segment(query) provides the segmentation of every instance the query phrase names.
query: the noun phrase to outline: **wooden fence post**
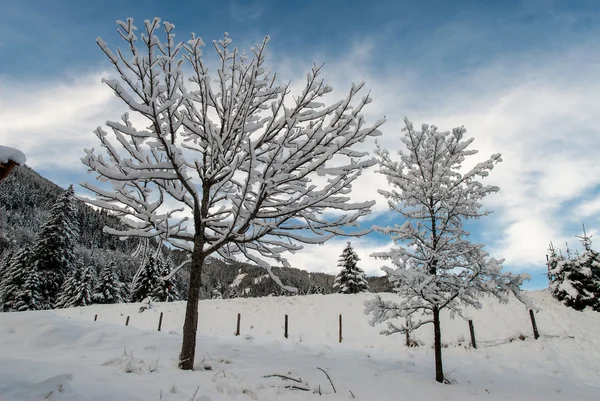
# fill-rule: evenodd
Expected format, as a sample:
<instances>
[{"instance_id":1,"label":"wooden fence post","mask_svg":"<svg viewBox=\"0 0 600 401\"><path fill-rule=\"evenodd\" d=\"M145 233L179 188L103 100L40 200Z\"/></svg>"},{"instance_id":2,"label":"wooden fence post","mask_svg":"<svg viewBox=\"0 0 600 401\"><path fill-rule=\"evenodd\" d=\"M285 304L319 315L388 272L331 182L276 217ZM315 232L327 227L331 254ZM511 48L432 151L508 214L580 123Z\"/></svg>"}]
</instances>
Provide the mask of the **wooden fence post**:
<instances>
[{"instance_id":1,"label":"wooden fence post","mask_svg":"<svg viewBox=\"0 0 600 401\"><path fill-rule=\"evenodd\" d=\"M342 341L342 332L343 334L342 325L342 314L340 314L339 317L339 343L343 342Z\"/></svg>"},{"instance_id":2,"label":"wooden fence post","mask_svg":"<svg viewBox=\"0 0 600 401\"><path fill-rule=\"evenodd\" d=\"M533 310L531 309L530 308L529 313L532 324L533 329L534 337L536 340L539 338L539 334L537 326L535 319Z\"/></svg>"},{"instance_id":3,"label":"wooden fence post","mask_svg":"<svg viewBox=\"0 0 600 401\"><path fill-rule=\"evenodd\" d=\"M286 313L285 317L284 334L285 338L288 338L288 316Z\"/></svg>"},{"instance_id":4,"label":"wooden fence post","mask_svg":"<svg viewBox=\"0 0 600 401\"><path fill-rule=\"evenodd\" d=\"M130 316L127 316L125 325L128 326L129 320L130 320Z\"/></svg>"},{"instance_id":5,"label":"wooden fence post","mask_svg":"<svg viewBox=\"0 0 600 401\"><path fill-rule=\"evenodd\" d=\"M238 336L240 335L240 327L241 315L239 312L237 315L237 320L236 331L235 335Z\"/></svg>"},{"instance_id":6,"label":"wooden fence post","mask_svg":"<svg viewBox=\"0 0 600 401\"><path fill-rule=\"evenodd\" d=\"M471 320L468 321L471 339L471 343L474 349L477 349L475 334L474 329L473 321Z\"/></svg>"},{"instance_id":7,"label":"wooden fence post","mask_svg":"<svg viewBox=\"0 0 600 401\"><path fill-rule=\"evenodd\" d=\"M163 312L161 312L159 317L158 330L159 331L161 331L163 316Z\"/></svg>"},{"instance_id":8,"label":"wooden fence post","mask_svg":"<svg viewBox=\"0 0 600 401\"><path fill-rule=\"evenodd\" d=\"M94 321L97 321L98 316L99 315L95 314Z\"/></svg>"},{"instance_id":9,"label":"wooden fence post","mask_svg":"<svg viewBox=\"0 0 600 401\"><path fill-rule=\"evenodd\" d=\"M406 347L410 347L410 337L408 329L407 331L406 329L405 334Z\"/></svg>"}]
</instances>

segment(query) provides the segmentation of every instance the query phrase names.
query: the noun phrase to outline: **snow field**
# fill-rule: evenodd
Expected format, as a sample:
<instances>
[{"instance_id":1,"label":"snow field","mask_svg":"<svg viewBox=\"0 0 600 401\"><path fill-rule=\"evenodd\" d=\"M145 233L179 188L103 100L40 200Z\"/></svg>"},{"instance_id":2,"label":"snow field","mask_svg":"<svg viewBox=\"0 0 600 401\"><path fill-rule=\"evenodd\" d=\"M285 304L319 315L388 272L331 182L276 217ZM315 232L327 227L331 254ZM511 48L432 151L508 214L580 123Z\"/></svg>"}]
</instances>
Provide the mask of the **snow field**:
<instances>
[{"instance_id":1,"label":"snow field","mask_svg":"<svg viewBox=\"0 0 600 401\"><path fill-rule=\"evenodd\" d=\"M369 326L361 304L373 294L285 297L200 301L200 322L195 372L184 372L176 370L184 303L155 304L154 308L139 314L139 304L97 305L53 311L0 314L0 400L190 400L198 388L195 401L244 400L349 400L390 400L596 400L599 389L600 317L596 312L579 312L568 309L553 300L546 291L527 292L540 311L535 315L542 338L533 341L527 310L515 301L503 306L486 300L482 310L464 312L474 319L479 349L467 349L457 345L458 337L469 338L467 322L460 318L442 321L443 341L450 344L444 351L444 368L457 383L451 387L434 382L431 326L420 328L415 337L426 344L415 348L405 348L403 335L381 336L377 334L380 329ZM337 318L340 312L344 317L344 342L337 344ZM521 333L531 337L497 345L484 342L514 337ZM284 313L290 317L290 339L283 338ZM234 336L237 312L242 314L241 337ZM299 384L266 375L279 374L302 380ZM156 332L160 311L164 311L163 332ZM330 375L337 392L333 391L328 379L317 367L322 368ZM317 392L286 389L290 383ZM124 326L126 316L130 316L129 328Z\"/></svg>"}]
</instances>

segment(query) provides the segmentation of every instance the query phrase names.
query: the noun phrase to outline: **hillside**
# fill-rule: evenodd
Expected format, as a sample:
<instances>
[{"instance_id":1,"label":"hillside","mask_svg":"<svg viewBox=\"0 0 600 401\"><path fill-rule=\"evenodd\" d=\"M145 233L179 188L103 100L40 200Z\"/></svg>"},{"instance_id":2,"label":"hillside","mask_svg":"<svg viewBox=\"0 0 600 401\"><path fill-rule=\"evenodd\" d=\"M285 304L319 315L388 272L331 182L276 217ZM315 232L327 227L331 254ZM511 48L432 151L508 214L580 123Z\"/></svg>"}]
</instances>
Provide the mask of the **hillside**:
<instances>
[{"instance_id":1,"label":"hillside","mask_svg":"<svg viewBox=\"0 0 600 401\"><path fill-rule=\"evenodd\" d=\"M592 312L578 312L564 307L550 297L546 290L527 293L540 310L536 315L541 337L533 340L527 310L515 300L503 306L485 299L483 309L464 311L474 321L479 349L468 348L462 338L469 338L467 322L459 318L443 320L443 332L445 369L456 382L451 386L434 382L430 327L419 328L415 336L423 345L406 349L402 336L380 337L362 313L362 302L373 295L337 295L201 301L196 372L182 372L175 369L179 347L184 303L156 304L153 309L138 313L139 305L92 306L55 311L0 314L0 394L7 400L89 400L103 401L116 400L218 401L223 400L346 400L353 399L385 401L412 400L511 400L515 401L596 400L600 387L598 373L600 314ZM283 338L283 316L287 313L290 319L290 337ZM343 343L338 343L338 316L341 312L344 326ZM236 313L241 313L241 337L234 336ZM297 383L267 376L275 374L303 380ZM160 311L164 312L163 331L156 331ZM336 394L325 376L317 367L324 369L331 377ZM311 389L306 392L285 387L291 384ZM130 315L129 328L123 325Z\"/></svg>"},{"instance_id":2,"label":"hillside","mask_svg":"<svg viewBox=\"0 0 600 401\"><path fill-rule=\"evenodd\" d=\"M43 177L27 166L17 166L8 178L0 184L0 225L12 245L17 248L31 244L36 240L37 233L48 217L48 213L52 205L63 189ZM122 223L116 218L79 202L78 221L80 232L78 251L82 257L85 265L91 264L100 269L109 262L115 262L117 273L124 282L130 282L141 262L141 255L132 256L140 241L136 239L122 240L115 236L104 233L102 229L105 225L118 226ZM210 299L217 287L225 298L233 295L231 289L235 287L238 296L257 297L273 294L282 294L282 290L270 278L265 271L251 264L210 259L205 267L201 295L202 299ZM333 293L334 276L323 273L312 273L296 268L283 268L275 267L274 271L285 285L293 286L299 289L301 294L306 294L312 285L322 287L326 293ZM163 246L161 251L165 258L171 259L173 265L177 265L187 258L187 253ZM384 277L369 277L368 281L373 291L386 291L391 289ZM183 269L177 280L181 294L185 297L189 274ZM0 254L7 245L0 242ZM158 245L154 243L150 247L155 250Z\"/></svg>"}]
</instances>

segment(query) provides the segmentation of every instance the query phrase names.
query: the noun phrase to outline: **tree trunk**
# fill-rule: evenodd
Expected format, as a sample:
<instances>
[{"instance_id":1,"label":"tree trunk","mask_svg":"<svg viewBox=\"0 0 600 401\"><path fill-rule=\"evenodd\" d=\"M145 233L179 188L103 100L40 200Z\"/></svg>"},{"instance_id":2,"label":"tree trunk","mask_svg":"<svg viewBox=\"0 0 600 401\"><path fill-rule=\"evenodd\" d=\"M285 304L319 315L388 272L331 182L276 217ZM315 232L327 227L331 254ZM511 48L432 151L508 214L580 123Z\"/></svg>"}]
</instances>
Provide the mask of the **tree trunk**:
<instances>
[{"instance_id":1,"label":"tree trunk","mask_svg":"<svg viewBox=\"0 0 600 401\"><path fill-rule=\"evenodd\" d=\"M202 252L202 247L199 241L195 241L194 249L192 255L190 278L183 331L183 339L181 351L179 359L179 367L183 370L193 370L195 355L198 320L198 305L200 292L202 268L204 262L205 256Z\"/></svg>"},{"instance_id":2,"label":"tree trunk","mask_svg":"<svg viewBox=\"0 0 600 401\"><path fill-rule=\"evenodd\" d=\"M434 336L434 349L435 359L436 381L442 383L443 383L444 379L442 360L442 354L441 333L440 314L440 310L436 307L434 307L433 312Z\"/></svg>"}]
</instances>

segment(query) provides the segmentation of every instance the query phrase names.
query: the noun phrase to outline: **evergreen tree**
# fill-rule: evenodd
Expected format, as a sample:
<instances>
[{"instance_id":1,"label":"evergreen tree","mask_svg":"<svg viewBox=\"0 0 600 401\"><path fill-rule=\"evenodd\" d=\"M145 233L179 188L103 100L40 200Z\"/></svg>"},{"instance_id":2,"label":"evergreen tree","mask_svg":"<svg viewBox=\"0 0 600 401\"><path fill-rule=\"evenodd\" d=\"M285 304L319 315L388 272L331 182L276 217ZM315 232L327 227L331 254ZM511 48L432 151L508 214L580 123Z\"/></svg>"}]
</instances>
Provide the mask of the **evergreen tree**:
<instances>
[{"instance_id":1,"label":"evergreen tree","mask_svg":"<svg viewBox=\"0 0 600 401\"><path fill-rule=\"evenodd\" d=\"M93 297L92 299L93 292L96 282L96 270L94 266L90 265L84 269L83 269L80 280L76 287L75 295L71 302L70 306L85 306L93 304Z\"/></svg>"},{"instance_id":2,"label":"evergreen tree","mask_svg":"<svg viewBox=\"0 0 600 401\"><path fill-rule=\"evenodd\" d=\"M141 302L152 294L154 290L159 284L159 274L156 260L152 257L150 257L144 266L137 278L132 285L132 288L130 300L132 302Z\"/></svg>"},{"instance_id":3,"label":"evergreen tree","mask_svg":"<svg viewBox=\"0 0 600 401\"><path fill-rule=\"evenodd\" d=\"M64 282L58 295L55 308L64 308L91 305L93 302L92 297L94 285L96 280L95 267L91 265L83 269L83 261L79 259L73 272Z\"/></svg>"},{"instance_id":4,"label":"evergreen tree","mask_svg":"<svg viewBox=\"0 0 600 401\"><path fill-rule=\"evenodd\" d=\"M582 310L588 307L596 311L600 312L600 254L591 248L591 237L587 236L584 229L583 236L579 237L584 247L584 252L574 256L569 250L566 257L559 255L551 245L550 249L548 274L550 282L549 287L553 296L567 306L577 310Z\"/></svg>"},{"instance_id":5,"label":"evergreen tree","mask_svg":"<svg viewBox=\"0 0 600 401\"><path fill-rule=\"evenodd\" d=\"M95 289L92 298L93 302L97 304L107 304L122 303L125 298L124 289L124 284L120 281L118 276L115 271L115 263L112 262L101 270L98 284Z\"/></svg>"},{"instance_id":6,"label":"evergreen tree","mask_svg":"<svg viewBox=\"0 0 600 401\"><path fill-rule=\"evenodd\" d=\"M240 296L238 291L237 288L238 287L230 287L228 291L227 297L230 299L238 298Z\"/></svg>"},{"instance_id":7,"label":"evergreen tree","mask_svg":"<svg viewBox=\"0 0 600 401\"><path fill-rule=\"evenodd\" d=\"M39 272L41 281L41 293L45 306L50 306L54 303L64 281L76 266L75 248L78 240L77 207L72 185L59 196L52 208L48 219L42 227L36 244L32 247L32 262Z\"/></svg>"},{"instance_id":8,"label":"evergreen tree","mask_svg":"<svg viewBox=\"0 0 600 401\"><path fill-rule=\"evenodd\" d=\"M309 286L308 295L317 294L325 295L325 290L322 286L318 285L311 285L310 288Z\"/></svg>"},{"instance_id":9,"label":"evergreen tree","mask_svg":"<svg viewBox=\"0 0 600 401\"><path fill-rule=\"evenodd\" d=\"M157 285L154 289L152 293L152 299L156 302L164 302L179 301L181 298L176 285L174 278L165 278L170 274L171 270L169 264L165 264L160 274ZM163 265L162 263L159 263L159 266Z\"/></svg>"},{"instance_id":10,"label":"evergreen tree","mask_svg":"<svg viewBox=\"0 0 600 401\"><path fill-rule=\"evenodd\" d=\"M28 277L27 273L30 268L31 253L30 248L24 247L17 252L12 258L4 274L0 283L0 300L3 311L10 311L15 309L17 298Z\"/></svg>"},{"instance_id":11,"label":"evergreen tree","mask_svg":"<svg viewBox=\"0 0 600 401\"><path fill-rule=\"evenodd\" d=\"M40 310L42 306L42 301L39 289L41 285L39 273L34 269L30 269L26 274L26 278L24 283L21 287L15 300L14 307L15 310L21 312L31 310Z\"/></svg>"},{"instance_id":12,"label":"evergreen tree","mask_svg":"<svg viewBox=\"0 0 600 401\"><path fill-rule=\"evenodd\" d=\"M0 284L3 280L4 274L7 272L10 265L11 261L15 254L15 250L12 248L7 248L0 256Z\"/></svg>"},{"instance_id":13,"label":"evergreen tree","mask_svg":"<svg viewBox=\"0 0 600 401\"><path fill-rule=\"evenodd\" d=\"M211 293L211 299L223 299L223 288L222 284L218 279L217 282L214 288Z\"/></svg>"},{"instance_id":14,"label":"evergreen tree","mask_svg":"<svg viewBox=\"0 0 600 401\"><path fill-rule=\"evenodd\" d=\"M350 294L365 292L369 292L369 286L364 271L357 266L357 262L360 260L358 256L351 246L351 242L348 242L346 247L343 251L338 260L338 267L342 268L341 272L336 277L333 286L339 293Z\"/></svg>"},{"instance_id":15,"label":"evergreen tree","mask_svg":"<svg viewBox=\"0 0 600 401\"><path fill-rule=\"evenodd\" d=\"M79 261L75 268L63 283L54 306L56 308L66 308L71 306L71 301L75 298L77 289L81 280L82 272L82 267Z\"/></svg>"}]
</instances>

